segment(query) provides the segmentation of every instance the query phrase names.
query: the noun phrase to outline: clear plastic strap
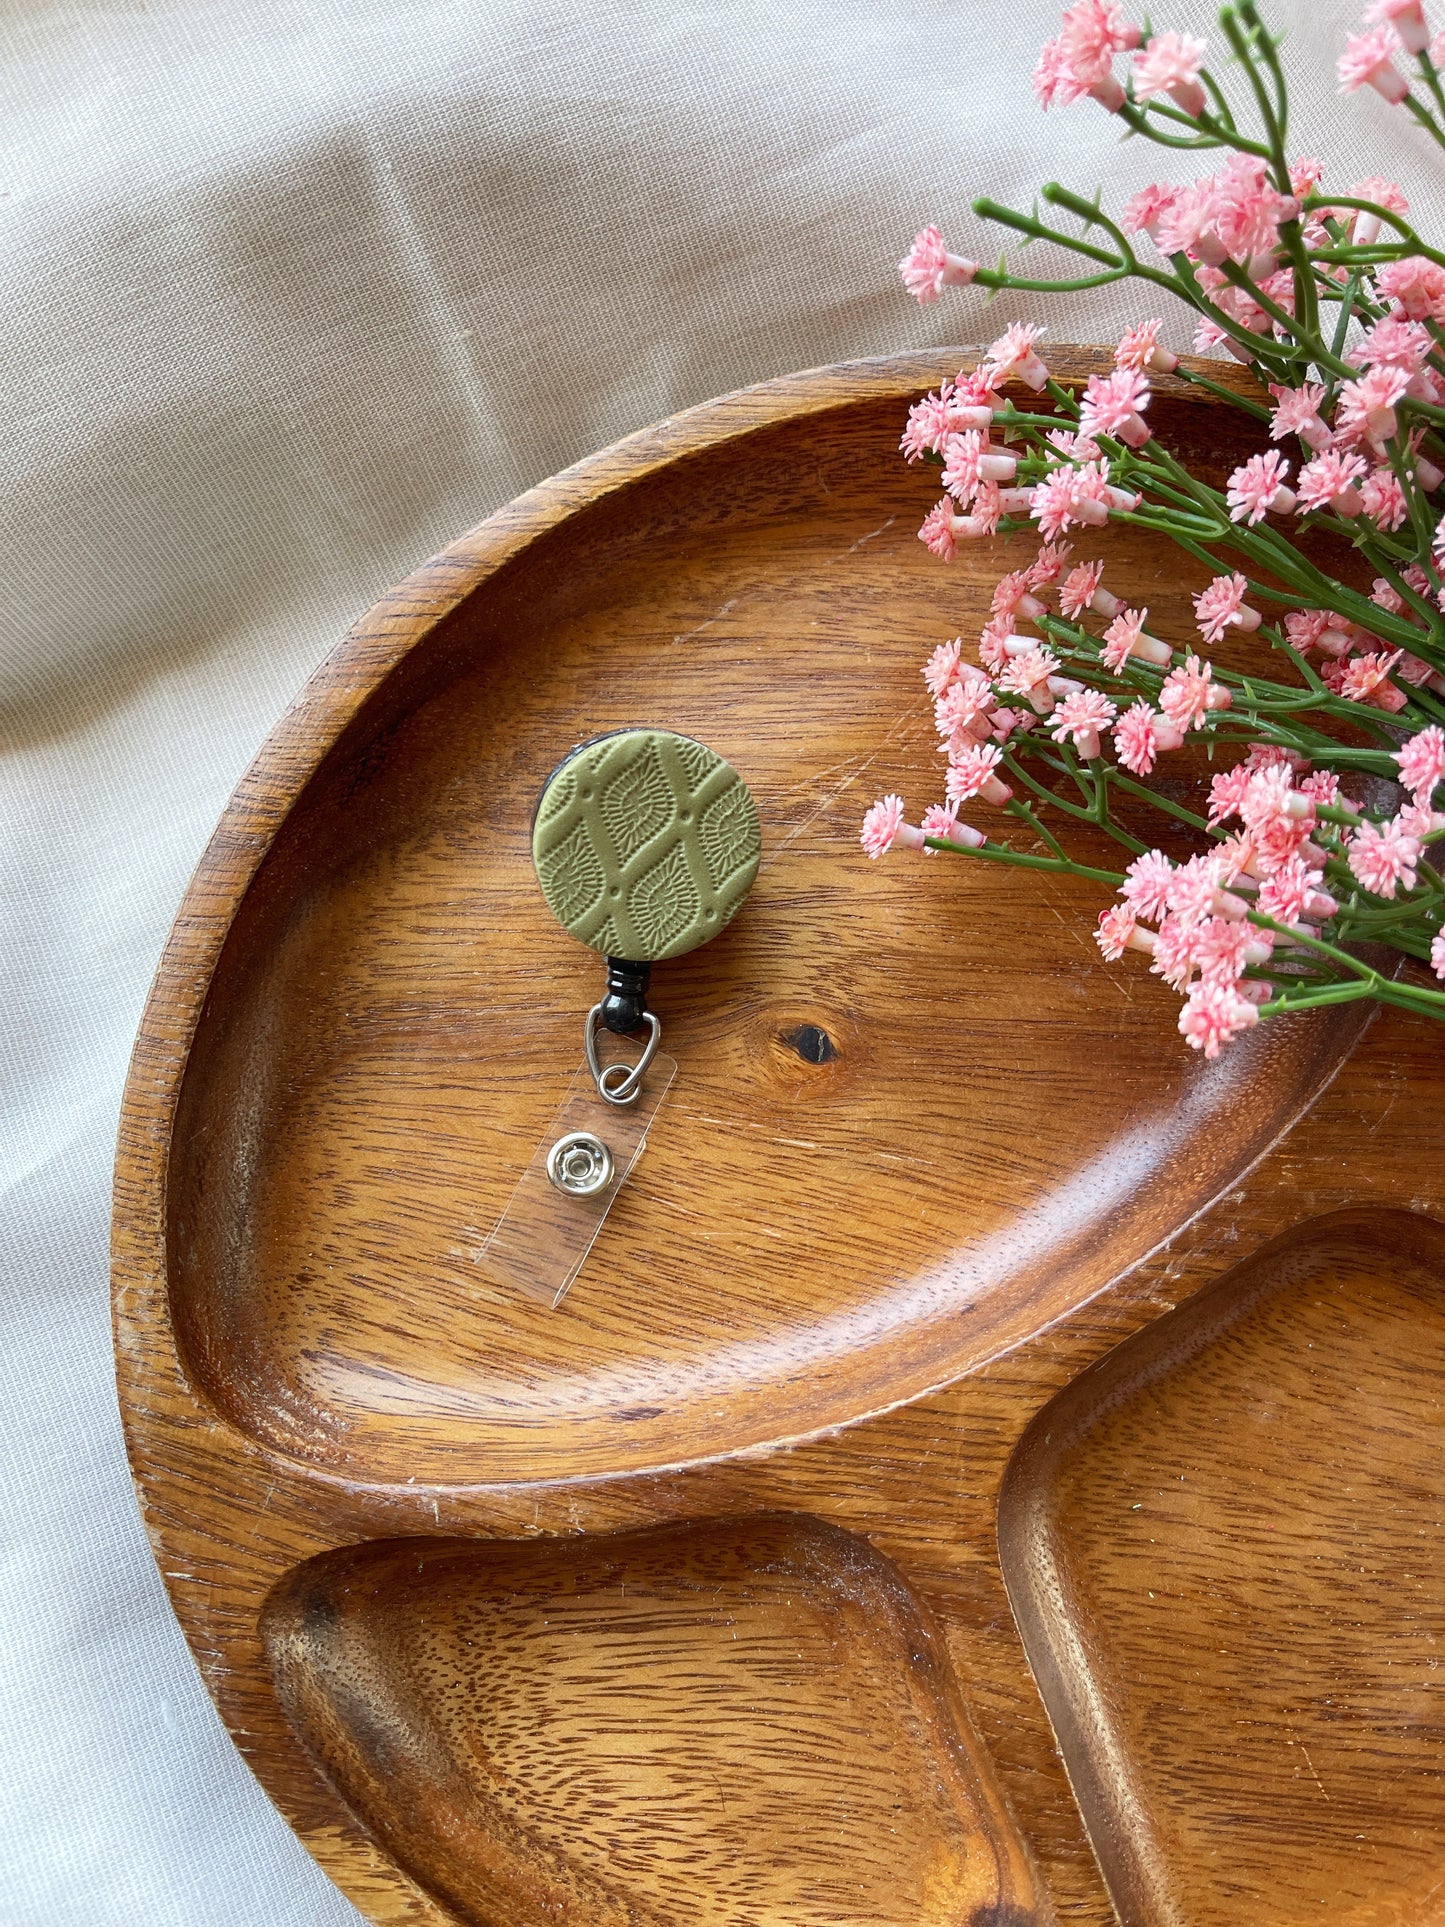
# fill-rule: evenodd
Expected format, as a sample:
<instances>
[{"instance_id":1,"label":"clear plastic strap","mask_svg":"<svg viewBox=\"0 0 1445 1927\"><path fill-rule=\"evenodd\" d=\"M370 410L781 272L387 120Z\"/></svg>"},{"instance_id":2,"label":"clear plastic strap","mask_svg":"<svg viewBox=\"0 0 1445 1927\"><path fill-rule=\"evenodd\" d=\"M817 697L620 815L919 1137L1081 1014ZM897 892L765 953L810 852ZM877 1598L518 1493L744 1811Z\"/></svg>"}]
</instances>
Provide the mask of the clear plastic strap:
<instances>
[{"instance_id":1,"label":"clear plastic strap","mask_svg":"<svg viewBox=\"0 0 1445 1927\"><path fill-rule=\"evenodd\" d=\"M640 1092L632 1102L621 1106L603 1099L586 1064L579 1071L482 1251L480 1263L493 1278L553 1307L560 1303L579 1273L622 1186L645 1147L647 1130L676 1074L676 1061L658 1052L648 1063ZM577 1139L553 1158L554 1148L567 1138ZM611 1168L602 1182L597 1181L608 1160Z\"/></svg>"}]
</instances>

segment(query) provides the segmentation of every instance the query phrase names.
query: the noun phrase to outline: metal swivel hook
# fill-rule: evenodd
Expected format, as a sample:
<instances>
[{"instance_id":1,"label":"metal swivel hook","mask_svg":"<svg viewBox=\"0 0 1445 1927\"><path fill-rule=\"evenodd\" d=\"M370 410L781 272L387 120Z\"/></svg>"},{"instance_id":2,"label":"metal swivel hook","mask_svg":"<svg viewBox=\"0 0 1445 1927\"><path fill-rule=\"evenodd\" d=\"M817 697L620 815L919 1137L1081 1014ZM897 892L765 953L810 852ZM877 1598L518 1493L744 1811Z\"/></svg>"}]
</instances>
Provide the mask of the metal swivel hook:
<instances>
[{"instance_id":1,"label":"metal swivel hook","mask_svg":"<svg viewBox=\"0 0 1445 1927\"><path fill-rule=\"evenodd\" d=\"M640 1058L631 1067L620 1061L601 1066L597 1046L597 1029L603 1018L604 1004L600 1002L589 1011L584 1028L584 1050L587 1065L601 1097L609 1104L623 1106L632 1103L639 1094L644 1076L657 1051L661 1032L660 1020L651 1011L642 1011L641 1016L648 1029L648 1036Z\"/></svg>"}]
</instances>

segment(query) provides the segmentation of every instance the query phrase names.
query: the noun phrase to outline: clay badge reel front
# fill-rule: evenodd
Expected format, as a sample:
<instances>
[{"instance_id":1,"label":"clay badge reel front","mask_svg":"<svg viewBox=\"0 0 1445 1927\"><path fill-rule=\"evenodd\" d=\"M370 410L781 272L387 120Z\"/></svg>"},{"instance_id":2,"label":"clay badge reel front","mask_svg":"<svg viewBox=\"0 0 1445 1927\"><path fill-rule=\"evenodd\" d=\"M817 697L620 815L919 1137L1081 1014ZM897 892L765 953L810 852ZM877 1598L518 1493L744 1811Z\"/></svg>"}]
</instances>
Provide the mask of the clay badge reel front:
<instances>
[{"instance_id":1,"label":"clay badge reel front","mask_svg":"<svg viewBox=\"0 0 1445 1927\"><path fill-rule=\"evenodd\" d=\"M740 909L756 877L760 855L759 813L746 783L730 764L702 743L667 730L635 728L581 744L552 772L533 818L532 856L541 889L561 928L606 960L604 991L584 1020L584 1064L486 1246L483 1259L493 1274L555 1305L572 1283L643 1146L649 1125L677 1072L676 1063L660 1051L661 1024L646 1004L652 968L701 946L719 933ZM640 1048L630 1062L606 1040L637 1039Z\"/></svg>"}]
</instances>

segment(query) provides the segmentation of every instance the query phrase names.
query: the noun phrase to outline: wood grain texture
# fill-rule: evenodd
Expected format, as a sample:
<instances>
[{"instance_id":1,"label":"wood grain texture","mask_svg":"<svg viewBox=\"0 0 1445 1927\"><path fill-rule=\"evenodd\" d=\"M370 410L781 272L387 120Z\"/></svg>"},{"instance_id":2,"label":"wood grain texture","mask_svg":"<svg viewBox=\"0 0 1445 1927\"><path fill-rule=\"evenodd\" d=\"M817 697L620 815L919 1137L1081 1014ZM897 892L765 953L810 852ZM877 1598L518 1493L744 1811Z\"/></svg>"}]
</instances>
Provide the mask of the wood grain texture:
<instances>
[{"instance_id":1,"label":"wood grain texture","mask_svg":"<svg viewBox=\"0 0 1445 1927\"><path fill-rule=\"evenodd\" d=\"M913 539L934 491L895 453L905 402L957 366L958 353L823 370L744 393L674 420L570 471L509 507L417 573L367 616L325 664L260 754L228 810L181 910L139 1036L127 1094L115 1185L116 1347L127 1438L158 1560L209 1685L238 1743L305 1841L376 1922L513 1924L481 1865L497 1844L485 1827L422 1840L417 1774L395 1776L389 1812L357 1778L366 1713L353 1699L349 1734L323 1709L326 1637L309 1649L273 1606L272 1635L284 1688L312 1753L282 1711L262 1631L266 1598L294 1599L308 1560L389 1572L365 1638L393 1627L386 1693L417 1675L403 1620L449 1704L488 1704L501 1649L436 1648L398 1612L401 1564L453 1573L446 1598L489 1596L484 1541L596 1558L594 1536L677 1524L680 1571L721 1521L756 1552L779 1511L871 1544L900 1576L941 1657L950 1730L973 1764L961 1865L1008 1869L979 1924L1113 1918L1069 1782L1015 1629L999 1568L997 1500L1011 1452L1043 1405L1111 1349L1287 1227L1362 1201L1427 1214L1437 1206L1418 1164L1415 1120L1445 1099L1432 1032L1400 1015L1379 1022L1331 1085L1361 1026L1352 1013L1270 1026L1207 1068L1173 1032L1174 997L1143 973L1106 968L1088 939L1089 891L945 861L868 867L855 846L860 810L878 788L929 798L938 782L919 661L939 639L981 623L998 552L974 551L944 570ZM541 782L579 739L632 723L698 736L741 770L759 800L764 860L752 898L717 942L653 978L666 1046L682 1066L645 1154L561 1312L490 1286L477 1253L580 1056L581 1015L594 1000L597 960L557 931L529 874L529 820ZM630 1887L659 1920L797 1927L792 1876L765 1863L749 1870L751 1900L709 1915L669 1885L666 1826L630 1833ZM835 1688L818 1686L828 1637L811 1632L817 1725L808 1758L830 1758L893 1663L851 1635L834 1640ZM1173 552L1107 537L1112 579L1155 612L1188 613ZM1166 384L1150 417L1175 445L1228 462L1237 429ZM426 1703L475 1796L474 1718ZM792 1749L758 1743L759 1799L800 1770ZM633 1621L615 1678L655 1676L655 1655ZM561 1919L602 1927L607 1904L578 1890ZM667 1718L685 1727L701 1710L676 1672ZM537 1832L537 1853L568 1856L556 1811ZM761 1553L740 1580L741 1597L769 1601ZM711 1615L685 1623L712 1665ZM1187 1789L1195 1761L1180 1754L1174 1776Z\"/></svg>"},{"instance_id":2,"label":"wood grain texture","mask_svg":"<svg viewBox=\"0 0 1445 1927\"><path fill-rule=\"evenodd\" d=\"M1324 1219L1271 1245L1225 1281L1131 1340L1042 1411L1013 1462L1001 1512L1004 1568L1036 1672L1127 1927L1184 1921L1210 1927L1263 1918L1283 1927L1327 1917L1350 1927L1445 1922L1445 1688L1440 1679L1445 1557L1445 1232L1412 1214L1363 1212Z\"/></svg>"},{"instance_id":3,"label":"wood grain texture","mask_svg":"<svg viewBox=\"0 0 1445 1927\"><path fill-rule=\"evenodd\" d=\"M848 1920L939 1927L1033 1919L1033 1879L925 1615L893 1566L858 1537L796 1514L754 1517L525 1545L404 1539L326 1554L291 1573L267 1604L266 1634L282 1702L313 1757L409 1872L470 1923L584 1920L605 1927L787 1921L810 1927Z\"/></svg>"}]
</instances>

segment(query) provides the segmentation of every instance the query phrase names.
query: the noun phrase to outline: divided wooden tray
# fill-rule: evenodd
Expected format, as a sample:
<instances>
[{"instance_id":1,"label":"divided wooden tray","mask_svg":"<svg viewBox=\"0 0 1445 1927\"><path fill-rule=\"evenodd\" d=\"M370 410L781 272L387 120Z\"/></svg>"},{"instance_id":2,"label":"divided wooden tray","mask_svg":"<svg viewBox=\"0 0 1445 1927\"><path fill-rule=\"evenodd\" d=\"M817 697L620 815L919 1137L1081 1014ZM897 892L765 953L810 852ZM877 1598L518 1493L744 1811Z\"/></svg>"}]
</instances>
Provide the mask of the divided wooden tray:
<instances>
[{"instance_id":1,"label":"divided wooden tray","mask_svg":"<svg viewBox=\"0 0 1445 1927\"><path fill-rule=\"evenodd\" d=\"M936 792L937 760L918 664L937 640L979 627L998 553L938 565L913 538L934 490L895 453L906 402L959 365L958 351L816 371L732 396L640 434L519 499L398 587L337 648L271 737L228 808L179 914L141 1029L121 1127L115 1218L116 1349L129 1448L159 1565L221 1714L271 1795L321 1863L375 1922L483 1927L1025 1927L1025 1923L1445 1923L1444 1517L1439 1039L1404 1015L1271 1024L1210 1066L1183 1051L1171 992L1094 954L1089 893L953 861L865 864L856 823L876 789ZM490 1285L478 1252L577 1064L594 963L553 926L528 868L529 814L547 772L581 737L640 722L695 734L743 770L763 813L764 864L750 905L717 942L658 973L654 1001L681 1074L572 1294L555 1312ZM1154 425L1223 465L1241 443L1235 418L1166 383ZM1110 532L1111 574L1156 608L1188 613L1174 555Z\"/></svg>"}]
</instances>

